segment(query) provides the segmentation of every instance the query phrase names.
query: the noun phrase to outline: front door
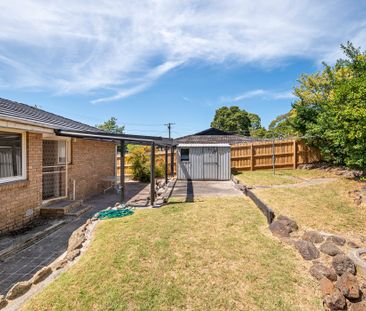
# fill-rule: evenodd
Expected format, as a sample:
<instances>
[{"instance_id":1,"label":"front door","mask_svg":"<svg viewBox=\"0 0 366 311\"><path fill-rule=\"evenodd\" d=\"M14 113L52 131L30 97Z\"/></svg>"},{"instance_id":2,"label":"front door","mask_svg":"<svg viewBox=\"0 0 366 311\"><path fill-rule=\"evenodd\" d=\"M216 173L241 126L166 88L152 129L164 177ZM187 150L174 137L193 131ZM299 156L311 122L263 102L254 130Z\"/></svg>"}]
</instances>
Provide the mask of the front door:
<instances>
[{"instance_id":1,"label":"front door","mask_svg":"<svg viewBox=\"0 0 366 311\"><path fill-rule=\"evenodd\" d=\"M217 180L218 178L218 148L216 147L206 147L208 148L203 148L204 152L203 153L203 159L204 157L203 164L203 171L204 179L209 180Z\"/></svg>"},{"instance_id":2,"label":"front door","mask_svg":"<svg viewBox=\"0 0 366 311\"><path fill-rule=\"evenodd\" d=\"M67 150L66 152L67 145L65 140L43 140L43 166L42 171L43 183L42 196L44 201L65 197L67 196L66 182L67 178Z\"/></svg>"}]
</instances>

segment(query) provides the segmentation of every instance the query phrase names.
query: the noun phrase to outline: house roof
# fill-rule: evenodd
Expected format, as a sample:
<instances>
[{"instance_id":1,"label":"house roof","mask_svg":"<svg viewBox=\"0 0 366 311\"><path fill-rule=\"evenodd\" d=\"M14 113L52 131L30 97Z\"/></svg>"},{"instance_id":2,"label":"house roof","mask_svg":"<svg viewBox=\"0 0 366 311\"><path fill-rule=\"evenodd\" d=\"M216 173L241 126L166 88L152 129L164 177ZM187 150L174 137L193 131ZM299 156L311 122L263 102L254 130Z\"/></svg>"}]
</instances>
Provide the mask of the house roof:
<instances>
[{"instance_id":1,"label":"house roof","mask_svg":"<svg viewBox=\"0 0 366 311\"><path fill-rule=\"evenodd\" d=\"M235 144L254 141L255 139L251 137L240 135L235 134L227 132L217 129L213 128L209 128L209 129L190 135L185 136L175 139L176 144L230 144Z\"/></svg>"},{"instance_id":2,"label":"house roof","mask_svg":"<svg viewBox=\"0 0 366 311\"><path fill-rule=\"evenodd\" d=\"M0 118L5 117L10 118L16 120L39 125L47 128L65 130L91 131L103 133L103 131L96 128L92 126L57 115L32 106L17 102L6 99L0 98Z\"/></svg>"}]
</instances>

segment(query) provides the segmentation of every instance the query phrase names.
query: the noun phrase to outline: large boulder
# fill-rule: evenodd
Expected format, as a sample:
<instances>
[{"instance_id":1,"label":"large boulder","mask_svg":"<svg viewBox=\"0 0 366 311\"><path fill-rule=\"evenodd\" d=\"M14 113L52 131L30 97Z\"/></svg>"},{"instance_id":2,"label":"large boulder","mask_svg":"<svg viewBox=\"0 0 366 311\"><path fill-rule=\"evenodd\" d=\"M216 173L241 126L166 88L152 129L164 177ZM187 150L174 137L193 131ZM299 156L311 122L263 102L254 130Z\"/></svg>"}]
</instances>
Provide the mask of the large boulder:
<instances>
[{"instance_id":1,"label":"large boulder","mask_svg":"<svg viewBox=\"0 0 366 311\"><path fill-rule=\"evenodd\" d=\"M32 279L33 284L37 284L41 282L47 278L51 273L52 275L52 268L49 266L43 268L36 273Z\"/></svg>"},{"instance_id":2,"label":"large boulder","mask_svg":"<svg viewBox=\"0 0 366 311\"><path fill-rule=\"evenodd\" d=\"M323 235L316 231L307 231L303 234L302 239L308 241L309 241L316 244L321 243L325 240L324 239Z\"/></svg>"},{"instance_id":3,"label":"large boulder","mask_svg":"<svg viewBox=\"0 0 366 311\"><path fill-rule=\"evenodd\" d=\"M334 270L334 269L328 267L320 263L316 263L309 269L309 273L315 278L318 280L320 280L325 277L326 278L333 282L337 280L337 276Z\"/></svg>"},{"instance_id":4,"label":"large boulder","mask_svg":"<svg viewBox=\"0 0 366 311\"><path fill-rule=\"evenodd\" d=\"M283 215L279 215L276 220L282 223L286 226L290 228L291 230L291 232L297 231L298 230L298 226L296 222L288 217Z\"/></svg>"},{"instance_id":5,"label":"large boulder","mask_svg":"<svg viewBox=\"0 0 366 311\"><path fill-rule=\"evenodd\" d=\"M326 295L331 295L335 289L335 287L334 285L328 278L324 277L320 279L319 283L321 292L324 298Z\"/></svg>"},{"instance_id":6,"label":"large boulder","mask_svg":"<svg viewBox=\"0 0 366 311\"><path fill-rule=\"evenodd\" d=\"M274 235L281 238L284 237L290 237L290 233L292 232L290 227L286 226L283 222L279 221L273 221L269 226L269 228L273 235Z\"/></svg>"},{"instance_id":7,"label":"large boulder","mask_svg":"<svg viewBox=\"0 0 366 311\"><path fill-rule=\"evenodd\" d=\"M335 256L332 261L332 265L337 274L341 276L343 274L347 272L349 272L354 275L356 274L356 270L354 262L348 257L346 255L342 254L339 254Z\"/></svg>"},{"instance_id":8,"label":"large boulder","mask_svg":"<svg viewBox=\"0 0 366 311\"><path fill-rule=\"evenodd\" d=\"M320 254L319 250L318 250L312 242L303 240L299 240L294 243L294 244L296 248L304 259L307 260L313 260L319 258Z\"/></svg>"},{"instance_id":9,"label":"large boulder","mask_svg":"<svg viewBox=\"0 0 366 311\"><path fill-rule=\"evenodd\" d=\"M23 295L31 288L32 284L32 282L30 281L23 281L17 283L11 288L7 294L6 299L9 300L13 300Z\"/></svg>"},{"instance_id":10,"label":"large boulder","mask_svg":"<svg viewBox=\"0 0 366 311\"><path fill-rule=\"evenodd\" d=\"M345 310L346 308L346 300L342 293L341 293L339 289L336 288L330 295L326 295L323 301L323 304L326 310L334 311L339 310Z\"/></svg>"},{"instance_id":11,"label":"large boulder","mask_svg":"<svg viewBox=\"0 0 366 311\"><path fill-rule=\"evenodd\" d=\"M333 235L332 235L328 237L327 236L326 242L331 242L339 246L344 246L346 242L346 239L342 237Z\"/></svg>"},{"instance_id":12,"label":"large boulder","mask_svg":"<svg viewBox=\"0 0 366 311\"><path fill-rule=\"evenodd\" d=\"M361 293L360 290L359 284L356 277L352 274L348 272L346 272L340 277L336 283L336 287L340 290L345 297L349 299L355 299L359 298Z\"/></svg>"},{"instance_id":13,"label":"large boulder","mask_svg":"<svg viewBox=\"0 0 366 311\"><path fill-rule=\"evenodd\" d=\"M329 241L325 241L320 247L320 251L330 256L334 256L339 254L343 254L343 251L336 246L335 244Z\"/></svg>"}]
</instances>

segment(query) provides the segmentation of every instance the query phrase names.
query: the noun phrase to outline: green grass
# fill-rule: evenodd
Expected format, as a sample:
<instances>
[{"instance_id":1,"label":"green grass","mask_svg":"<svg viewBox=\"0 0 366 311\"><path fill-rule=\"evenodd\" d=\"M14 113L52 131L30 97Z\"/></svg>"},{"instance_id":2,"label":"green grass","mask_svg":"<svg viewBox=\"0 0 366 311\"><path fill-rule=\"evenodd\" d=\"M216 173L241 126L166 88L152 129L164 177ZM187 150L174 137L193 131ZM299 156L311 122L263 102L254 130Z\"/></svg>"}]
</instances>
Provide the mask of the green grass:
<instances>
[{"instance_id":1,"label":"green grass","mask_svg":"<svg viewBox=\"0 0 366 311\"><path fill-rule=\"evenodd\" d=\"M366 211L365 207L357 206L353 201L348 192L361 186L359 182L347 180L339 177L336 181L325 184L309 186L298 188L255 189L255 193L272 208L273 208L276 214L283 214L295 219L300 225L310 227L314 229L346 234L366 234Z\"/></svg>"},{"instance_id":2,"label":"green grass","mask_svg":"<svg viewBox=\"0 0 366 311\"><path fill-rule=\"evenodd\" d=\"M263 215L243 196L238 197L205 199L195 203L179 203L171 204L159 209L139 210L134 215L125 218L102 221L97 228L91 245L79 262L26 304L22 310L219 310L320 310L320 299L316 284L304 270L303 262L292 248L284 245L270 235Z\"/></svg>"},{"instance_id":3,"label":"green grass","mask_svg":"<svg viewBox=\"0 0 366 311\"><path fill-rule=\"evenodd\" d=\"M322 170L303 170L299 169L295 170L291 169L276 169L274 175L272 170L265 170L249 171L241 172L235 176L244 184L250 186L266 186L275 185L290 184L299 183L307 179L329 177L335 177L329 173Z\"/></svg>"}]
</instances>

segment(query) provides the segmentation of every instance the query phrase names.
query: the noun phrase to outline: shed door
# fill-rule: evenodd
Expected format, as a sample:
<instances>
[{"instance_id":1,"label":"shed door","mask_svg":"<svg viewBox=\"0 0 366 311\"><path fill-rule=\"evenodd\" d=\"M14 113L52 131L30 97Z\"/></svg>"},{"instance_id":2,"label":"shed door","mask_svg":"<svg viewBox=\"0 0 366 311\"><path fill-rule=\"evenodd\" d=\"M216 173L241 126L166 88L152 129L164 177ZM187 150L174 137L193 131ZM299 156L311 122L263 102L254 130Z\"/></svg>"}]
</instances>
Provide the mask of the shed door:
<instances>
[{"instance_id":1,"label":"shed door","mask_svg":"<svg viewBox=\"0 0 366 311\"><path fill-rule=\"evenodd\" d=\"M218 178L218 149L215 147L206 147L208 148L203 148L203 160L204 158L203 165L203 174L204 179L213 180L217 180Z\"/></svg>"}]
</instances>

